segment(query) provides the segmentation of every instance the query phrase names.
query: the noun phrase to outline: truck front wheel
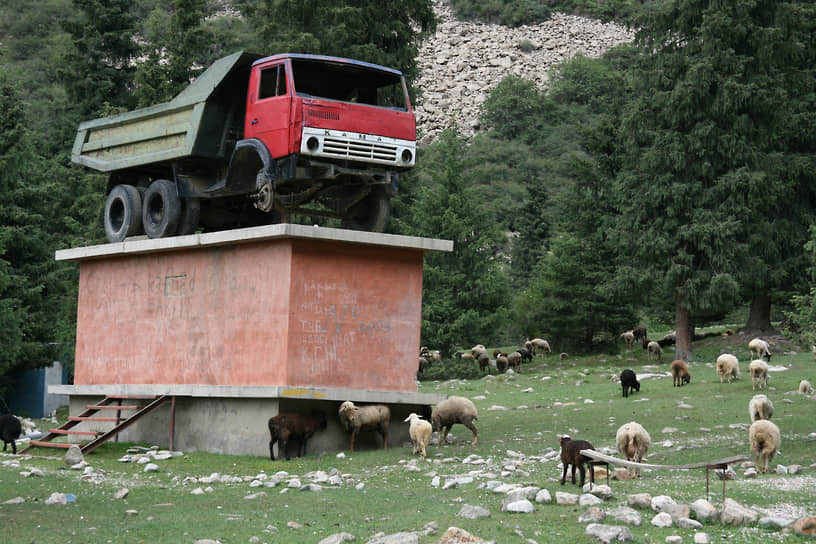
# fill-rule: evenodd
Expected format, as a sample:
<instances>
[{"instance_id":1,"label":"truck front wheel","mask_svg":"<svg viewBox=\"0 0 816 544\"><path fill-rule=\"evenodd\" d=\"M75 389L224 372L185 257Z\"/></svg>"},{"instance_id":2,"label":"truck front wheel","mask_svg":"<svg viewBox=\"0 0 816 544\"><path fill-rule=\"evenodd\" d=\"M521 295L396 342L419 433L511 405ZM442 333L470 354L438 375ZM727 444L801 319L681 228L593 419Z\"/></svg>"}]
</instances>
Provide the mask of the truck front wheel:
<instances>
[{"instance_id":1,"label":"truck front wheel","mask_svg":"<svg viewBox=\"0 0 816 544\"><path fill-rule=\"evenodd\" d=\"M166 180L156 180L145 190L142 208L142 222L145 234L152 239L176 235L181 215L181 202L176 187L173 182Z\"/></svg>"},{"instance_id":2,"label":"truck front wheel","mask_svg":"<svg viewBox=\"0 0 816 544\"><path fill-rule=\"evenodd\" d=\"M362 200L351 208L342 222L342 227L354 230L363 230L373 232L383 232L387 224L390 214L390 199L383 185L376 185L371 187L370 193Z\"/></svg>"},{"instance_id":3,"label":"truck front wheel","mask_svg":"<svg viewBox=\"0 0 816 544\"><path fill-rule=\"evenodd\" d=\"M107 198L104 213L104 226L107 239L112 243L123 241L126 237L140 234L142 217L142 203L141 196L137 188L131 185L120 184L113 187Z\"/></svg>"}]
</instances>

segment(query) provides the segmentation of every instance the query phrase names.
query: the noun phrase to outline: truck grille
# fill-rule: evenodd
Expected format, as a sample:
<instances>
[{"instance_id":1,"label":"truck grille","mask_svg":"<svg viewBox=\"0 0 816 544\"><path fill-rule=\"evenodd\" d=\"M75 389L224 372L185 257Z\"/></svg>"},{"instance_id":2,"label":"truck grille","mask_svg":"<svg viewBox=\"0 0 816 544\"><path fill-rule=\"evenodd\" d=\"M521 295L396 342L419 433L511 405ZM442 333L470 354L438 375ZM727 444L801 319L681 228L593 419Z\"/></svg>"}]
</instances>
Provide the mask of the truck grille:
<instances>
[{"instance_id":1,"label":"truck grille","mask_svg":"<svg viewBox=\"0 0 816 544\"><path fill-rule=\"evenodd\" d=\"M392 145L386 145L378 143L350 140L338 138L327 138L323 139L323 153L330 156L345 158L352 160L371 160L392 162L396 162L397 156L397 147Z\"/></svg>"}]
</instances>

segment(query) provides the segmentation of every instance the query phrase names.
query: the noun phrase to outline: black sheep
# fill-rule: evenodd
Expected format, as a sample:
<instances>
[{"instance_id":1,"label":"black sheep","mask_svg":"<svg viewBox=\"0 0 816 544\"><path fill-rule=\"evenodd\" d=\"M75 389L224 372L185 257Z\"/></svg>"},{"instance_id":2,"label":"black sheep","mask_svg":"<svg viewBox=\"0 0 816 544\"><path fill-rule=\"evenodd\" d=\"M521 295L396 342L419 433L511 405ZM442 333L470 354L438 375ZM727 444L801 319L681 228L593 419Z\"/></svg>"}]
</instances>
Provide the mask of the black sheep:
<instances>
[{"instance_id":1,"label":"black sheep","mask_svg":"<svg viewBox=\"0 0 816 544\"><path fill-rule=\"evenodd\" d=\"M572 483L575 484L575 472L577 467L580 472L580 487L584 487L586 470L585 465L589 463L591 459L581 454L580 450L594 450L594 447L588 442L584 440L574 440L567 436L560 437L561 453L561 459L563 467L563 473L560 481L561 485L565 485L566 476L569 465L572 465L571 478ZM590 465L590 482L594 485L594 472Z\"/></svg>"},{"instance_id":2,"label":"black sheep","mask_svg":"<svg viewBox=\"0 0 816 544\"><path fill-rule=\"evenodd\" d=\"M516 351L520 353L522 357L522 363L526 362L524 361L532 362L532 355L529 349L525 347L521 347L516 350Z\"/></svg>"},{"instance_id":3,"label":"black sheep","mask_svg":"<svg viewBox=\"0 0 816 544\"><path fill-rule=\"evenodd\" d=\"M282 450L286 459L289 460L288 441L293 438L299 441L298 456L305 456L307 441L317 430L326 428L328 422L324 413L315 411L310 415L303 414L283 413L269 419L268 424L271 438L269 444L270 458L274 461L273 445L277 442Z\"/></svg>"},{"instance_id":4,"label":"black sheep","mask_svg":"<svg viewBox=\"0 0 816 544\"><path fill-rule=\"evenodd\" d=\"M623 397L628 397L631 391L640 391L640 384L636 377L635 372L630 369L625 369L620 375L620 380L622 388L622 393Z\"/></svg>"},{"instance_id":5,"label":"black sheep","mask_svg":"<svg viewBox=\"0 0 816 544\"><path fill-rule=\"evenodd\" d=\"M16 447L16 439L18 439L21 434L22 427L19 419L11 414L2 414L0 417L0 437L3 441L3 451L6 451L9 442L12 446L13 454L17 454Z\"/></svg>"}]
</instances>

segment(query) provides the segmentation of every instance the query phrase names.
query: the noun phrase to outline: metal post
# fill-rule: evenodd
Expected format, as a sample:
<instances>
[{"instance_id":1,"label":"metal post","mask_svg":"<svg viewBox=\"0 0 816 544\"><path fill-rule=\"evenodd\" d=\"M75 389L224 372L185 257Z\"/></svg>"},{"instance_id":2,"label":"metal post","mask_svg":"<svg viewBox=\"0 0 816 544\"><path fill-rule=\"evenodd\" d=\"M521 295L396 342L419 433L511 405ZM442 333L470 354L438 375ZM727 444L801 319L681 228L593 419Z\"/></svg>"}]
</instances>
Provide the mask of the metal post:
<instances>
[{"instance_id":1,"label":"metal post","mask_svg":"<svg viewBox=\"0 0 816 544\"><path fill-rule=\"evenodd\" d=\"M176 396L171 396L170 423L169 448L172 451L174 451L174 432L175 410L175 406Z\"/></svg>"}]
</instances>

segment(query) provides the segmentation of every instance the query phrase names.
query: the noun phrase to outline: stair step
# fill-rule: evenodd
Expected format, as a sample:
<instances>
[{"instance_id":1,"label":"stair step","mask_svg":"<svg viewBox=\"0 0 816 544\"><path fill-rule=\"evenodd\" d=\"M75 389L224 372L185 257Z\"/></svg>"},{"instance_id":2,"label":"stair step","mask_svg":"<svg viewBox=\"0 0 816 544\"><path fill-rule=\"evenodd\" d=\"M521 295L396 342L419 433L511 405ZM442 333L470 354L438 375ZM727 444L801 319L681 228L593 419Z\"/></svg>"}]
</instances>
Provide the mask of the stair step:
<instances>
[{"instance_id":1,"label":"stair step","mask_svg":"<svg viewBox=\"0 0 816 544\"><path fill-rule=\"evenodd\" d=\"M53 434L75 435L98 436L102 432L92 431L86 431L63 429L51 429L49 432Z\"/></svg>"},{"instance_id":2,"label":"stair step","mask_svg":"<svg viewBox=\"0 0 816 544\"><path fill-rule=\"evenodd\" d=\"M111 422L116 422L118 418L110 417L100 417L78 416L69 416L68 419L70 421L88 421ZM122 421L121 417L118 421Z\"/></svg>"},{"instance_id":3,"label":"stair step","mask_svg":"<svg viewBox=\"0 0 816 544\"><path fill-rule=\"evenodd\" d=\"M30 441L30 445L36 446L47 447L67 449L75 444L61 443L48 442L38 441L34 441Z\"/></svg>"},{"instance_id":4,"label":"stair step","mask_svg":"<svg viewBox=\"0 0 816 544\"><path fill-rule=\"evenodd\" d=\"M153 400L157 398L155 395L107 395L107 399L124 399L145 400Z\"/></svg>"},{"instance_id":5,"label":"stair step","mask_svg":"<svg viewBox=\"0 0 816 544\"><path fill-rule=\"evenodd\" d=\"M143 407L139 405L87 405L86 408L90 410L137 410Z\"/></svg>"}]
</instances>

